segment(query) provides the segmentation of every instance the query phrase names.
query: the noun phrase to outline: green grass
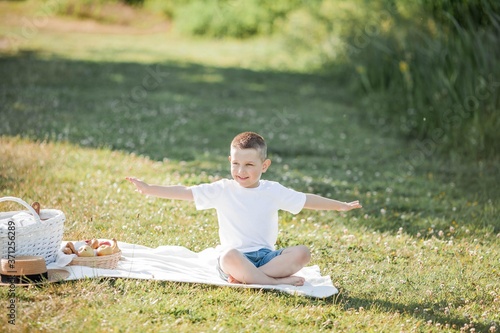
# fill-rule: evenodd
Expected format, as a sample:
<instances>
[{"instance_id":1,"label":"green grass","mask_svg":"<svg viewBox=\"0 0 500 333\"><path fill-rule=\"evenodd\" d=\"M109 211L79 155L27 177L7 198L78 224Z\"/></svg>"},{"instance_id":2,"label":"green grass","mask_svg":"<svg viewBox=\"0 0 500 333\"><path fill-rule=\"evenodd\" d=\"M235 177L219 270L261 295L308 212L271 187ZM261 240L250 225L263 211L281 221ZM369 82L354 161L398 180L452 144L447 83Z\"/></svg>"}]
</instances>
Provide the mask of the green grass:
<instances>
[{"instance_id":1,"label":"green grass","mask_svg":"<svg viewBox=\"0 0 500 333\"><path fill-rule=\"evenodd\" d=\"M153 183L190 185L230 176L227 163L228 145L233 136L244 129L258 131L268 139L273 164L265 177L302 191L308 191L343 200L359 199L365 207L360 211L345 213L305 211L296 216L282 213L279 246L306 244L312 248L313 260L325 275L330 275L341 294L323 301L265 291L213 287L204 285L118 279L83 280L35 288L16 288L18 304L16 331L24 331L199 332L217 331L232 332L314 332L321 331L416 332L461 331L491 332L500 330L500 280L499 165L497 161L464 164L440 157L427 142L409 144L388 136L388 131L367 126L356 96L349 95L344 85L336 80L306 73L262 56L274 52L275 46L261 39L245 44L233 41L206 42L167 35L125 35L86 33L64 33L54 25L61 19L51 18L52 24L40 29L34 38L25 40L18 51L4 51L0 58L0 196L12 195L66 212L65 239L111 237L148 246L179 245L198 251L218 244L215 212L197 210L189 203L142 197L123 179L131 174ZM154 88L140 89L152 69L161 74L161 82ZM19 26L1 23L0 33L18 32ZM0 315L1 326L10 329L6 315ZM16 205L2 205L2 210L19 209ZM7 291L3 287L0 291L3 306ZM23 6L3 3L0 8Z\"/></svg>"}]
</instances>

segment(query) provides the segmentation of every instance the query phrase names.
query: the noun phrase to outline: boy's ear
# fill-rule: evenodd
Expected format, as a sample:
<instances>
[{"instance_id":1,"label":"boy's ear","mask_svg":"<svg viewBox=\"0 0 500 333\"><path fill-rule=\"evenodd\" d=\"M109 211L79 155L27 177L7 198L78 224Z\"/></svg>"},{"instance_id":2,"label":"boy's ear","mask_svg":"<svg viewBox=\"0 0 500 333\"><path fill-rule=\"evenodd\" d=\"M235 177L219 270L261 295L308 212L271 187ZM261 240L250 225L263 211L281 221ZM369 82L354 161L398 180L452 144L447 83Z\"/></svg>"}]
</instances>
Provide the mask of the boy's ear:
<instances>
[{"instance_id":1,"label":"boy's ear","mask_svg":"<svg viewBox=\"0 0 500 333\"><path fill-rule=\"evenodd\" d=\"M262 172L266 172L267 170L271 164L272 163L270 159L266 159L263 163L262 168Z\"/></svg>"},{"instance_id":2,"label":"boy's ear","mask_svg":"<svg viewBox=\"0 0 500 333\"><path fill-rule=\"evenodd\" d=\"M228 159L230 162L231 160L231 156L229 154Z\"/></svg>"}]
</instances>

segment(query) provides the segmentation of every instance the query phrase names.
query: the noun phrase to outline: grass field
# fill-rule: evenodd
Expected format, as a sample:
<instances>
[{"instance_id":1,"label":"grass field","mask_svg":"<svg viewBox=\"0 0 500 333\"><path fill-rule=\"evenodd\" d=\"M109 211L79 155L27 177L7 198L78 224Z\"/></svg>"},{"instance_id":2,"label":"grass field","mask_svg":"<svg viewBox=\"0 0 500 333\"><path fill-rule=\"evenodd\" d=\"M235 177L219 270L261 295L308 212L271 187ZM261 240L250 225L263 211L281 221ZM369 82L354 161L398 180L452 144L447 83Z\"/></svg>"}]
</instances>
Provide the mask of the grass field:
<instances>
[{"instance_id":1,"label":"grass field","mask_svg":"<svg viewBox=\"0 0 500 333\"><path fill-rule=\"evenodd\" d=\"M391 136L382 119L371 127L363 120L370 111L359 107L360 96L349 95L345 82L293 67L294 54L281 54L277 44L263 39L249 42L190 40L164 33L138 31L94 24L82 25L68 19L51 16L28 35L23 33L26 23L35 17L24 2L0 2L0 44L4 46L0 55L0 196L15 196L66 212L65 239L108 238L149 246L178 245L197 251L218 245L215 211L196 211L190 203L142 197L123 178L134 175L152 183L190 185L230 176L227 160L229 142L236 133L247 130L260 132L268 141L273 164L265 177L301 191L312 192L342 200L361 200L364 209L347 213L302 211L298 216L282 214L279 246L309 245L323 275L330 275L340 295L320 300L264 291L214 287L202 285L116 279L86 280L32 288L16 288L18 310L15 327L7 323L7 289L1 288L1 327L12 331L181 332L307 332L330 331L353 332L500 332L500 278L499 161L446 160L436 153L436 142L403 142ZM2 205L2 211L20 209L15 205Z\"/></svg>"}]
</instances>

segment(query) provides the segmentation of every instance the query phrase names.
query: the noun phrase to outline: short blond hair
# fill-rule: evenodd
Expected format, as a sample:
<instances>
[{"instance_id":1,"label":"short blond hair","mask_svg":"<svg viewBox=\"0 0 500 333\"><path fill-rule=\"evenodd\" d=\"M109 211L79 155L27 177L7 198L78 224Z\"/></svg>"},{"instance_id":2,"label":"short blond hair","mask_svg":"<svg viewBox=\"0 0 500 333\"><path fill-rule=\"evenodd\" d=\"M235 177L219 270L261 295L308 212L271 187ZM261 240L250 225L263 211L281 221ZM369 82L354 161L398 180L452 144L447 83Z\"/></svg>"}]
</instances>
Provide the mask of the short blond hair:
<instances>
[{"instance_id":1,"label":"short blond hair","mask_svg":"<svg viewBox=\"0 0 500 333\"><path fill-rule=\"evenodd\" d=\"M263 162L267 157L267 145L263 137L257 133L251 132L244 132L239 134L232 140L231 144L231 148L246 149L254 149L258 151Z\"/></svg>"}]
</instances>

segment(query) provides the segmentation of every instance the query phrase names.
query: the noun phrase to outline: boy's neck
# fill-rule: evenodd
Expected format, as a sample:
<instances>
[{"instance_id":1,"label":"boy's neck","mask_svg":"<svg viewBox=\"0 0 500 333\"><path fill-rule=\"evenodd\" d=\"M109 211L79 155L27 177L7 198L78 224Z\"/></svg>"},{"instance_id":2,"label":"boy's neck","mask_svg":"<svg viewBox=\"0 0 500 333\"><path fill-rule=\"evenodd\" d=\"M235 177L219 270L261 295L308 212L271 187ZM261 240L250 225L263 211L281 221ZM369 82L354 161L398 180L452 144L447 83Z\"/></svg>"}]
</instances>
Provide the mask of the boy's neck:
<instances>
[{"instance_id":1,"label":"boy's neck","mask_svg":"<svg viewBox=\"0 0 500 333\"><path fill-rule=\"evenodd\" d=\"M246 189L255 189L261 186L260 185L261 180L260 180L253 186L248 187L242 186L242 185L235 181L239 187Z\"/></svg>"}]
</instances>

